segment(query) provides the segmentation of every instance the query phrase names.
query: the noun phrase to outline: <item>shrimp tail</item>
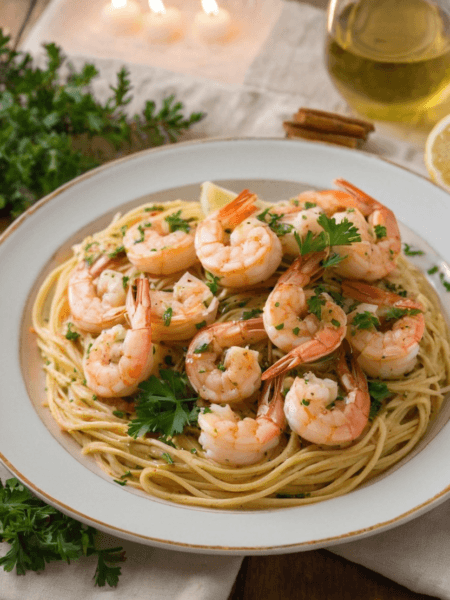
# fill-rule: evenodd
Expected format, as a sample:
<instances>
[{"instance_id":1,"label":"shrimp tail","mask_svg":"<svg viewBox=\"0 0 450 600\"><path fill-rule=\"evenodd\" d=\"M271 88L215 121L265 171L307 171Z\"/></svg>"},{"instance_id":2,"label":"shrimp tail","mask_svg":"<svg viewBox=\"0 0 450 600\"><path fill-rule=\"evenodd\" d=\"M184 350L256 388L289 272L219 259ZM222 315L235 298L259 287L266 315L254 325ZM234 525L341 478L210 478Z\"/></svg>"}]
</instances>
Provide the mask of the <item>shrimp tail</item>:
<instances>
[{"instance_id":1,"label":"shrimp tail","mask_svg":"<svg viewBox=\"0 0 450 600\"><path fill-rule=\"evenodd\" d=\"M333 181L333 183L344 190L354 198L358 201L358 207L365 216L367 216L376 208L386 208L382 204L369 195L346 180L341 178L338 178ZM366 210L364 210L364 205L366 206Z\"/></svg>"},{"instance_id":2,"label":"shrimp tail","mask_svg":"<svg viewBox=\"0 0 450 600\"><path fill-rule=\"evenodd\" d=\"M379 306L394 306L400 308L410 308L424 311L422 304L409 298L405 298L393 292L387 291L362 281L354 280L342 280L342 292L344 296L350 297L362 302L372 304Z\"/></svg>"},{"instance_id":3,"label":"shrimp tail","mask_svg":"<svg viewBox=\"0 0 450 600\"><path fill-rule=\"evenodd\" d=\"M247 189L245 189L233 200L221 208L218 212L220 220L234 227L253 214L256 210L255 202L258 197Z\"/></svg>"},{"instance_id":4,"label":"shrimp tail","mask_svg":"<svg viewBox=\"0 0 450 600\"><path fill-rule=\"evenodd\" d=\"M368 384L366 376L361 367L355 358L355 355L348 342L345 339L339 349L337 367L337 373L343 387L344 387L347 393L355 389L361 390L363 393L368 394ZM348 357L350 360L351 370L348 365Z\"/></svg>"},{"instance_id":5,"label":"shrimp tail","mask_svg":"<svg viewBox=\"0 0 450 600\"><path fill-rule=\"evenodd\" d=\"M151 327L151 302L149 284L149 280L142 276L141 278L137 279L136 298L134 296L132 286L129 286L126 301L126 307L131 326L133 330L144 329L149 330Z\"/></svg>"},{"instance_id":6,"label":"shrimp tail","mask_svg":"<svg viewBox=\"0 0 450 600\"><path fill-rule=\"evenodd\" d=\"M379 225L383 225L386 229L386 238L390 240L389 245L391 260L401 252L401 237L397 220L393 211L383 204L344 179L339 178L334 180L335 185L341 187L354 197L360 203L359 210L366 216L370 217L375 211L379 211Z\"/></svg>"},{"instance_id":7,"label":"shrimp tail","mask_svg":"<svg viewBox=\"0 0 450 600\"><path fill-rule=\"evenodd\" d=\"M117 265L117 261L113 259L107 255L103 255L98 258L90 268L89 273L92 278L96 278L102 271L108 268L112 268L113 266Z\"/></svg>"},{"instance_id":8,"label":"shrimp tail","mask_svg":"<svg viewBox=\"0 0 450 600\"><path fill-rule=\"evenodd\" d=\"M301 287L303 287L317 279L321 276L324 270L321 266L321 261L327 257L327 251L321 251L298 256L289 267L288 270L283 273L278 280L277 284L288 283L293 283L297 284Z\"/></svg>"},{"instance_id":9,"label":"shrimp tail","mask_svg":"<svg viewBox=\"0 0 450 600\"><path fill-rule=\"evenodd\" d=\"M258 406L257 417L259 419L265 418L269 420L280 428L280 433L283 431L286 425L286 419L284 411L284 402L282 394L283 377L279 377L266 381L261 392L261 398Z\"/></svg>"},{"instance_id":10,"label":"shrimp tail","mask_svg":"<svg viewBox=\"0 0 450 600\"><path fill-rule=\"evenodd\" d=\"M336 330L327 328L332 335L328 336L326 328L323 332L322 339L316 338L298 346L277 361L263 373L261 378L263 381L272 379L285 373L301 364L306 363L313 362L329 354L338 347L342 340L342 336L334 334Z\"/></svg>"}]
</instances>

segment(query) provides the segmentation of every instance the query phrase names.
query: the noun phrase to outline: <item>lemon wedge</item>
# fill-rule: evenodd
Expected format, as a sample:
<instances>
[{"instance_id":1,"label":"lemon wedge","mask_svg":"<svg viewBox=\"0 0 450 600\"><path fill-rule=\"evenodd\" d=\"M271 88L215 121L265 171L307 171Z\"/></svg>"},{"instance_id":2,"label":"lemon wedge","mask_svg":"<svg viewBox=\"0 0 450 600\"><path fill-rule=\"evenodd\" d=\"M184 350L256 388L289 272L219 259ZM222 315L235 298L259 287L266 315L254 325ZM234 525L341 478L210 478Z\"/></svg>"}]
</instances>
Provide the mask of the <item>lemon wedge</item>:
<instances>
[{"instance_id":1,"label":"lemon wedge","mask_svg":"<svg viewBox=\"0 0 450 600\"><path fill-rule=\"evenodd\" d=\"M425 154L424 158L426 167L432 180L450 192L450 113L437 123L428 135L425 148Z\"/></svg>"},{"instance_id":2,"label":"lemon wedge","mask_svg":"<svg viewBox=\"0 0 450 600\"><path fill-rule=\"evenodd\" d=\"M200 202L202 210L206 215L220 208L236 198L238 194L234 192L216 185L209 181L207 181L201 184Z\"/></svg>"}]
</instances>

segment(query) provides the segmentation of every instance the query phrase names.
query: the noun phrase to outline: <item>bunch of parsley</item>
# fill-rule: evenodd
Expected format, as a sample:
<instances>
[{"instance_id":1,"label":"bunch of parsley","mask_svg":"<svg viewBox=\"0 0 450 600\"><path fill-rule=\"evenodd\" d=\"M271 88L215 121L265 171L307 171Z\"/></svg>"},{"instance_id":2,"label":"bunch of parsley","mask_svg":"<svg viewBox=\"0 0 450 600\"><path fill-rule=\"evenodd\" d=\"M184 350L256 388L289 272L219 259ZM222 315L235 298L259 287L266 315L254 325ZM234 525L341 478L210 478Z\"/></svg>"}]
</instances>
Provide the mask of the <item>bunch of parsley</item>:
<instances>
[{"instance_id":1,"label":"bunch of parsley","mask_svg":"<svg viewBox=\"0 0 450 600\"><path fill-rule=\"evenodd\" d=\"M78 73L70 64L66 64L60 48L51 43L46 45L46 68L34 67L31 55L10 49L9 38L0 30L0 180L2 184L0 191L0 214L14 218L37 200L71 179L100 164L113 154L176 141L179 135L203 117L203 113L193 113L188 117L182 116L183 105L172 95L163 100L162 108L158 111L154 101L147 101L141 114L129 118L123 110L133 97L129 95L131 88L128 72L124 67L118 72L116 86L110 86L111 95L104 103L98 102L88 87L98 72L93 64L85 64ZM91 140L103 142L95 152L88 146ZM61 70L64 63L69 74L63 79Z\"/></svg>"},{"instance_id":2,"label":"bunch of parsley","mask_svg":"<svg viewBox=\"0 0 450 600\"><path fill-rule=\"evenodd\" d=\"M10 543L10 548L6 555L0 558L0 565L6 572L15 570L18 575L25 574L28 570L39 571L44 570L46 563L63 560L68 563L83 556L97 555L98 561L94 577L95 585L102 586L106 584L113 587L117 585L121 570L117 563L124 560L124 553L121 547L106 549L98 549L95 543L96 529L86 526L60 512L37 498L15 478L7 479L4 487L0 480L0 541Z\"/></svg>"}]
</instances>

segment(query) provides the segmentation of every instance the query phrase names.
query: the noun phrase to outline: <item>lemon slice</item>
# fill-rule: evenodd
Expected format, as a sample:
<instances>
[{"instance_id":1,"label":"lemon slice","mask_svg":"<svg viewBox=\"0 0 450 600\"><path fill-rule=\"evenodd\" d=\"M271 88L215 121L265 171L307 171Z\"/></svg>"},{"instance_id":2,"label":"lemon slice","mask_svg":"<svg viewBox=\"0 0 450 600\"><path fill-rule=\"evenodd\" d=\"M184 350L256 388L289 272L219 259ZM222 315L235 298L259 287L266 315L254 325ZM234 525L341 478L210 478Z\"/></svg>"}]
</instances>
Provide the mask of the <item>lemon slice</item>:
<instances>
[{"instance_id":1,"label":"lemon slice","mask_svg":"<svg viewBox=\"0 0 450 600\"><path fill-rule=\"evenodd\" d=\"M238 194L225 188L220 187L209 181L208 181L201 184L200 202L202 210L206 215L220 208L236 198Z\"/></svg>"},{"instance_id":2,"label":"lemon slice","mask_svg":"<svg viewBox=\"0 0 450 600\"><path fill-rule=\"evenodd\" d=\"M450 192L450 113L437 123L428 135L425 148L425 154L424 158L427 169L432 180Z\"/></svg>"}]
</instances>

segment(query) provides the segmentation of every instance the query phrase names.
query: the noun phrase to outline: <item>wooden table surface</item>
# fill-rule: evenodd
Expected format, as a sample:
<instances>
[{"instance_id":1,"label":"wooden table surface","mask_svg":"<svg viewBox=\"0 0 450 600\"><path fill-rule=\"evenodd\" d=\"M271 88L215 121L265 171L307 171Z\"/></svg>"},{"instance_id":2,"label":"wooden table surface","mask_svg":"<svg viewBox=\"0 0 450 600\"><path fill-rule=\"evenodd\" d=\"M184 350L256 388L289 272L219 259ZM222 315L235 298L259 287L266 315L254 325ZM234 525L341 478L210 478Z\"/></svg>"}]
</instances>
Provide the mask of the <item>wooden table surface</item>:
<instances>
[{"instance_id":1,"label":"wooden table surface","mask_svg":"<svg viewBox=\"0 0 450 600\"><path fill-rule=\"evenodd\" d=\"M245 558L230 596L228 600L421 600L433 600L432 597L414 593L403 587L365 568L337 556L326 550L318 550L281 555ZM8 30L14 43L19 33L18 47L45 8L50 0L0 0L0 26L4 31ZM306 0L321 7L326 6L326 0Z\"/></svg>"}]
</instances>

